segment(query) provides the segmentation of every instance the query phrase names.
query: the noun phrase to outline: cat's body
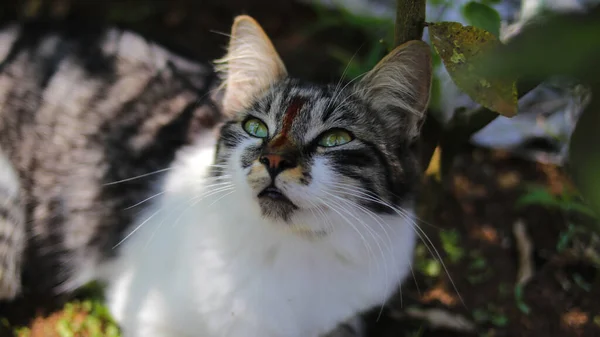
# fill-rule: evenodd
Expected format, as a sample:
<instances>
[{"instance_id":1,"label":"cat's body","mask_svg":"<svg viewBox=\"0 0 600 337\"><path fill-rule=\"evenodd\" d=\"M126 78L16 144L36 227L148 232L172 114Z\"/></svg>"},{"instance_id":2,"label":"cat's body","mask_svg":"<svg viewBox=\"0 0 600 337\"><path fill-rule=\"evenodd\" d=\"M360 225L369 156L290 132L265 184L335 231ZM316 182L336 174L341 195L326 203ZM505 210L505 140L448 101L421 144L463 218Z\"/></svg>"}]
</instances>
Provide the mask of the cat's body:
<instances>
[{"instance_id":1,"label":"cat's body","mask_svg":"<svg viewBox=\"0 0 600 337\"><path fill-rule=\"evenodd\" d=\"M0 76L0 145L18 173L28 238L24 283L43 290L68 291L96 278L107 283L109 305L126 336L283 337L319 337L364 311L383 304L397 289L409 272L416 234L410 210L419 171L411 148L417 135L428 99L431 72L428 46L414 42L395 50L355 86L320 86L291 80L267 37L253 20L243 16L235 22L228 54L220 67L224 86L220 115L203 108L201 99L207 95L208 72L134 36L113 31L98 35L97 47L83 45L64 53L66 47L49 38L8 58ZM113 68L89 68L84 61L92 56ZM165 169L159 175L139 176ZM218 128L212 128L219 119L225 122ZM1 85L21 80L23 85Z\"/></svg>"},{"instance_id":2,"label":"cat's body","mask_svg":"<svg viewBox=\"0 0 600 337\"><path fill-rule=\"evenodd\" d=\"M72 289L86 281L82 271L92 269L103 257L117 253L112 249L140 208L126 209L149 195L156 176L115 185L106 184L168 167L180 146L191 143L194 134L203 126L212 127L216 121L205 99L209 89L203 84L212 77L210 68L186 62L136 35L116 30L93 30L75 31L70 27L57 28L52 25L36 24L23 26L12 25L3 29L0 35L0 146L18 173L29 236L27 266L24 274L27 291L39 293L54 291L58 288Z\"/></svg>"}]
</instances>

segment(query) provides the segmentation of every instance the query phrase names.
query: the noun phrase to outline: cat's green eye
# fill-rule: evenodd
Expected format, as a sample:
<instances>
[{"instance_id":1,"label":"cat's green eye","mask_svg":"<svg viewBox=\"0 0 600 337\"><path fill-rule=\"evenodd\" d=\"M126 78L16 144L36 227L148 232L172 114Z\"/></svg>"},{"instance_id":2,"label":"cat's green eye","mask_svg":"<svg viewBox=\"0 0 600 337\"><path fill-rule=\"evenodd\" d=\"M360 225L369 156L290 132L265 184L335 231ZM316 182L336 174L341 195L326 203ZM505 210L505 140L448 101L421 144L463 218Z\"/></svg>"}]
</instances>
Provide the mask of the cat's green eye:
<instances>
[{"instance_id":1,"label":"cat's green eye","mask_svg":"<svg viewBox=\"0 0 600 337\"><path fill-rule=\"evenodd\" d=\"M332 147L339 146L345 144L349 142L353 139L350 133L344 130L331 130L333 131L326 132L320 139L318 144L323 147Z\"/></svg>"},{"instance_id":2,"label":"cat's green eye","mask_svg":"<svg viewBox=\"0 0 600 337\"><path fill-rule=\"evenodd\" d=\"M268 135L268 128L263 122L256 118L251 118L244 122L243 127L246 132L252 136L259 138L266 138Z\"/></svg>"}]
</instances>

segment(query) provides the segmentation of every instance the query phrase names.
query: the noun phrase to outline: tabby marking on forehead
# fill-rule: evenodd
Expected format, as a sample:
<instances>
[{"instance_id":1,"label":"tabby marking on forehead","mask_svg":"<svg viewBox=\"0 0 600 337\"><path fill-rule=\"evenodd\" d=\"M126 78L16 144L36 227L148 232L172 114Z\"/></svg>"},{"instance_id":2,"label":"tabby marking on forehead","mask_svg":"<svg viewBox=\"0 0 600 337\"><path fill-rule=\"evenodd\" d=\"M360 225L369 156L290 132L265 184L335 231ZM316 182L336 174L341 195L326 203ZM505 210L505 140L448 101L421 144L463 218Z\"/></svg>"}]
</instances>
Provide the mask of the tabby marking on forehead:
<instances>
[{"instance_id":1,"label":"tabby marking on forehead","mask_svg":"<svg viewBox=\"0 0 600 337\"><path fill-rule=\"evenodd\" d=\"M290 141L288 135L295 120L299 112L302 108L306 102L304 98L296 96L292 100L290 104L287 108L283 118L283 124L282 129L278 137L272 142L271 146L274 148L280 147Z\"/></svg>"}]
</instances>

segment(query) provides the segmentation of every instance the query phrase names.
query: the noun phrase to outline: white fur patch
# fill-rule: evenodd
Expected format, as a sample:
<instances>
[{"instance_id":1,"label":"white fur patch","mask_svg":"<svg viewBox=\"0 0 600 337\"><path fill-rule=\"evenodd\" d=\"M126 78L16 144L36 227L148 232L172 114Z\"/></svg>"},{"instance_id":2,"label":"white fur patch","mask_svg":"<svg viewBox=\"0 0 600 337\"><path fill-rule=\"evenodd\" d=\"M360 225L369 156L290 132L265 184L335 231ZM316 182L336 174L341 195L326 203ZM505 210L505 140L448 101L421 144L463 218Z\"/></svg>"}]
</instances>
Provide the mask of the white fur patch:
<instances>
[{"instance_id":1,"label":"white fur patch","mask_svg":"<svg viewBox=\"0 0 600 337\"><path fill-rule=\"evenodd\" d=\"M214 156L213 142L203 147L194 148L183 154L165 180L166 193L137 222L144 225L119 247L121 256L116 262L105 266L103 278L110 280L108 293L109 305L127 337L179 337L188 336L217 337L315 337L323 335L359 312L381 304L395 291L408 272L416 235L409 223L399 216L374 217L347 206L348 212L325 209L316 215L303 211L294 217L294 222L307 222L320 226L326 223L332 229L326 237L307 238L263 217L235 153L225 169L228 178L221 181L206 177ZM323 185L329 179L324 162L316 162L313 179ZM305 195L320 195L318 190L304 190Z\"/></svg>"},{"instance_id":2,"label":"white fur patch","mask_svg":"<svg viewBox=\"0 0 600 337\"><path fill-rule=\"evenodd\" d=\"M18 177L11 163L3 152L0 147L0 186L2 186L3 190L9 194L8 197L18 197L19 191L19 186L20 186Z\"/></svg>"}]
</instances>

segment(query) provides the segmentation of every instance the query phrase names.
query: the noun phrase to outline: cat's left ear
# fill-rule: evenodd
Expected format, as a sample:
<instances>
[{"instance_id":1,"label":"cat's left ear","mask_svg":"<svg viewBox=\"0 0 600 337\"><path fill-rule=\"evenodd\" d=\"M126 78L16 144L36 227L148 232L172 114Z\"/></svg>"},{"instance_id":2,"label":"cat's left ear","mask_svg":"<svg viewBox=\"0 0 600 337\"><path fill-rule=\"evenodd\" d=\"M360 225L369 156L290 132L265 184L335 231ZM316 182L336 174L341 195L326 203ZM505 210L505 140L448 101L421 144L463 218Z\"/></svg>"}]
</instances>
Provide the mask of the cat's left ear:
<instances>
[{"instance_id":1,"label":"cat's left ear","mask_svg":"<svg viewBox=\"0 0 600 337\"><path fill-rule=\"evenodd\" d=\"M423 123L429 101L432 77L431 51L429 46L424 41L411 41L397 47L385 57L361 80L356 89L358 94L367 100L370 105L375 111L383 116L393 130L396 130L411 141L415 140L419 133Z\"/></svg>"},{"instance_id":2,"label":"cat's left ear","mask_svg":"<svg viewBox=\"0 0 600 337\"><path fill-rule=\"evenodd\" d=\"M235 18L232 28L228 51L225 57L216 61L216 69L220 74L223 81L222 85L225 89L222 103L224 112L227 116L232 116L248 107L257 96L268 89L271 85L287 76L286 68L267 35L258 23L250 16L242 15Z\"/></svg>"}]
</instances>

